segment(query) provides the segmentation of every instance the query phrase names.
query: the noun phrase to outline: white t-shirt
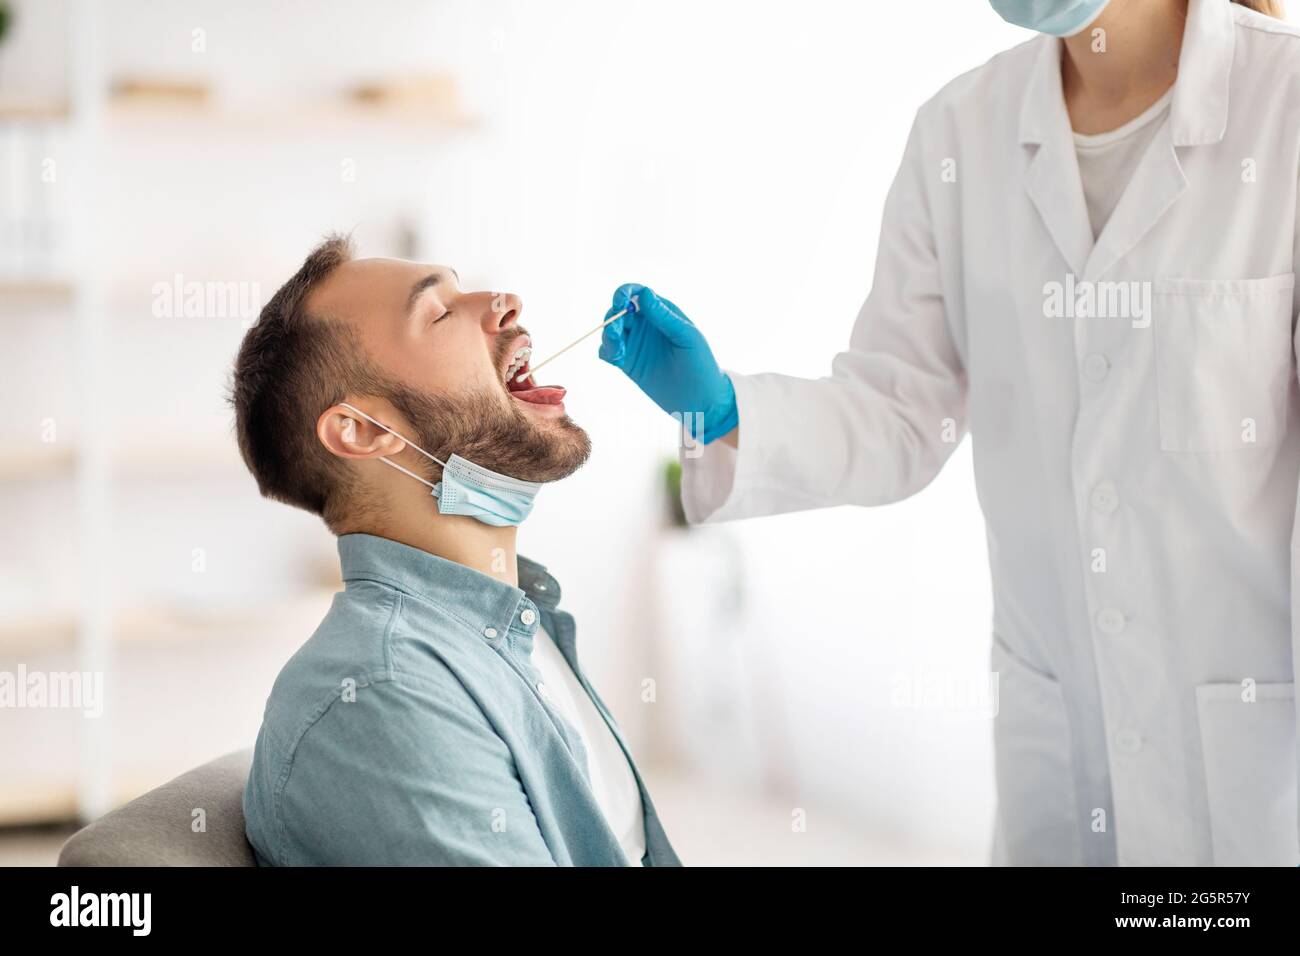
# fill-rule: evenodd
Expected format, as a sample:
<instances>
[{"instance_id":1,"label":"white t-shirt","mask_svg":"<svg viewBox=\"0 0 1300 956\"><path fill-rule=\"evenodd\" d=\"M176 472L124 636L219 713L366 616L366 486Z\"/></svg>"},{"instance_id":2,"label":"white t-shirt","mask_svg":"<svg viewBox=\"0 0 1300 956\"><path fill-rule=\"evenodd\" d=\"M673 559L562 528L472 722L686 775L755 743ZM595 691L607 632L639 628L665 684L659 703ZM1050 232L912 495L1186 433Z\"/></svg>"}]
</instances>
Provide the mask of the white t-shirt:
<instances>
[{"instance_id":1,"label":"white t-shirt","mask_svg":"<svg viewBox=\"0 0 1300 956\"><path fill-rule=\"evenodd\" d=\"M638 786L630 765L618 742L549 634L540 626L535 632L531 658L534 666L541 674L545 697L579 735L587 752L589 776L594 796L608 824L618 839L631 865L641 865L646 849L643 807Z\"/></svg>"},{"instance_id":2,"label":"white t-shirt","mask_svg":"<svg viewBox=\"0 0 1300 956\"><path fill-rule=\"evenodd\" d=\"M1116 129L1098 134L1074 134L1077 161L1094 238L1099 236L1118 203L1139 162L1160 126L1159 120L1168 115L1173 92L1173 86L1164 95L1141 114Z\"/></svg>"}]
</instances>

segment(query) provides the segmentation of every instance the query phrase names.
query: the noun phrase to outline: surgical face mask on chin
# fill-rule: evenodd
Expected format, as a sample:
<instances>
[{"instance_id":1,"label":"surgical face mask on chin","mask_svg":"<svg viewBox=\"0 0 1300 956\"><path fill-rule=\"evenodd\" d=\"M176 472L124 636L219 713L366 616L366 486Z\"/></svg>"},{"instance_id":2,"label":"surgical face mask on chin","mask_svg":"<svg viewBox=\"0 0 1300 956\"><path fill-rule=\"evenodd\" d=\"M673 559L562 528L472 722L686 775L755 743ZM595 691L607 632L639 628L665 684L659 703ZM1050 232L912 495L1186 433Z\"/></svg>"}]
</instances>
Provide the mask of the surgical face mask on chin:
<instances>
[{"instance_id":1,"label":"surgical face mask on chin","mask_svg":"<svg viewBox=\"0 0 1300 956\"><path fill-rule=\"evenodd\" d=\"M1110 0L990 0L991 6L1007 22L1035 31L1057 37L1066 37L1075 34L1093 22Z\"/></svg>"},{"instance_id":2,"label":"surgical face mask on chin","mask_svg":"<svg viewBox=\"0 0 1300 956\"><path fill-rule=\"evenodd\" d=\"M381 455L379 460L430 487L432 495L438 499L439 514L468 516L488 525L500 527L519 525L531 511L541 483L521 480L489 470L453 454L444 462L367 414L347 403L339 404L389 433L399 438L420 454L444 467L442 480L434 484Z\"/></svg>"}]
</instances>

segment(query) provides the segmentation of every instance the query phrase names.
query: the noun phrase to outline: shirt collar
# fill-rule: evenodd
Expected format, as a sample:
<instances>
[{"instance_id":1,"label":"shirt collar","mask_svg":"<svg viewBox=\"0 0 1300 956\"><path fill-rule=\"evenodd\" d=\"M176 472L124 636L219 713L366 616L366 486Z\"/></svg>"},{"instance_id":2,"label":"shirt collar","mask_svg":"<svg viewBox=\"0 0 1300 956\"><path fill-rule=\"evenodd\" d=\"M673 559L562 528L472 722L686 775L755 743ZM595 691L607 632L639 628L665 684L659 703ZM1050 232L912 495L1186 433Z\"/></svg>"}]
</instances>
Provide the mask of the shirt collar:
<instances>
[{"instance_id":1,"label":"shirt collar","mask_svg":"<svg viewBox=\"0 0 1300 956\"><path fill-rule=\"evenodd\" d=\"M516 587L471 568L399 542L369 534L353 533L338 537L338 547L344 582L375 580L422 598L473 629L475 633L491 641L515 637L522 638L530 647L532 637L540 622L537 608L555 609L560 597L560 586L542 565L521 556L517 560L520 587Z\"/></svg>"},{"instance_id":2,"label":"shirt collar","mask_svg":"<svg viewBox=\"0 0 1300 956\"><path fill-rule=\"evenodd\" d=\"M1170 115L1173 146L1202 145L1221 141L1226 130L1229 101L1229 82L1235 44L1235 19L1229 0L1190 0ZM1040 46L1022 106L1019 139L1023 143L1042 143L1052 132L1053 126L1068 125L1060 76L1061 41L1054 37L1042 36L1034 41Z\"/></svg>"}]
</instances>

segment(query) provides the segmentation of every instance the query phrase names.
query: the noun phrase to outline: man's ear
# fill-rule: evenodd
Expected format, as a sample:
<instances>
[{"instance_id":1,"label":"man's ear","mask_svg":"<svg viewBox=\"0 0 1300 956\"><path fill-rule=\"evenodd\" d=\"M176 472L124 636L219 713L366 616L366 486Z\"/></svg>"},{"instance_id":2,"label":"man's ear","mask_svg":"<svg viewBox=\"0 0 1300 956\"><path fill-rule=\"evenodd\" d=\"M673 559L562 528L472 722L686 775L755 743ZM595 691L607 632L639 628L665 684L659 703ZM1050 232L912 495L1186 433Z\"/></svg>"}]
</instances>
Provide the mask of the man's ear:
<instances>
[{"instance_id":1,"label":"man's ear","mask_svg":"<svg viewBox=\"0 0 1300 956\"><path fill-rule=\"evenodd\" d=\"M334 405L321 414L317 422L317 434L320 441L331 453L342 458L355 459L365 459L396 454L406 447L405 441L340 405Z\"/></svg>"}]
</instances>

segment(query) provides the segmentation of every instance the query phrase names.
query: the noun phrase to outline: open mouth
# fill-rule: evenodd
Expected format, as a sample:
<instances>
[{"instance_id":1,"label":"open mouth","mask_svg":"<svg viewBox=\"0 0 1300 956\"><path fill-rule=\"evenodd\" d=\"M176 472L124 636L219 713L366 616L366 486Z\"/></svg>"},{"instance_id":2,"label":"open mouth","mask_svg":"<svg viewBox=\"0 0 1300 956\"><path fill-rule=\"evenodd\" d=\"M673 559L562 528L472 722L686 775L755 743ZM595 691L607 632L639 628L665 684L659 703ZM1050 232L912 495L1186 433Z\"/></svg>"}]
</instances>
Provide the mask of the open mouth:
<instances>
[{"instance_id":1,"label":"open mouth","mask_svg":"<svg viewBox=\"0 0 1300 956\"><path fill-rule=\"evenodd\" d=\"M513 351L509 353L508 363L503 374L505 386L511 397L528 404L539 405L561 405L566 390L559 386L541 386L533 382L529 362L532 353L531 340L527 335L520 335L513 344Z\"/></svg>"}]
</instances>

